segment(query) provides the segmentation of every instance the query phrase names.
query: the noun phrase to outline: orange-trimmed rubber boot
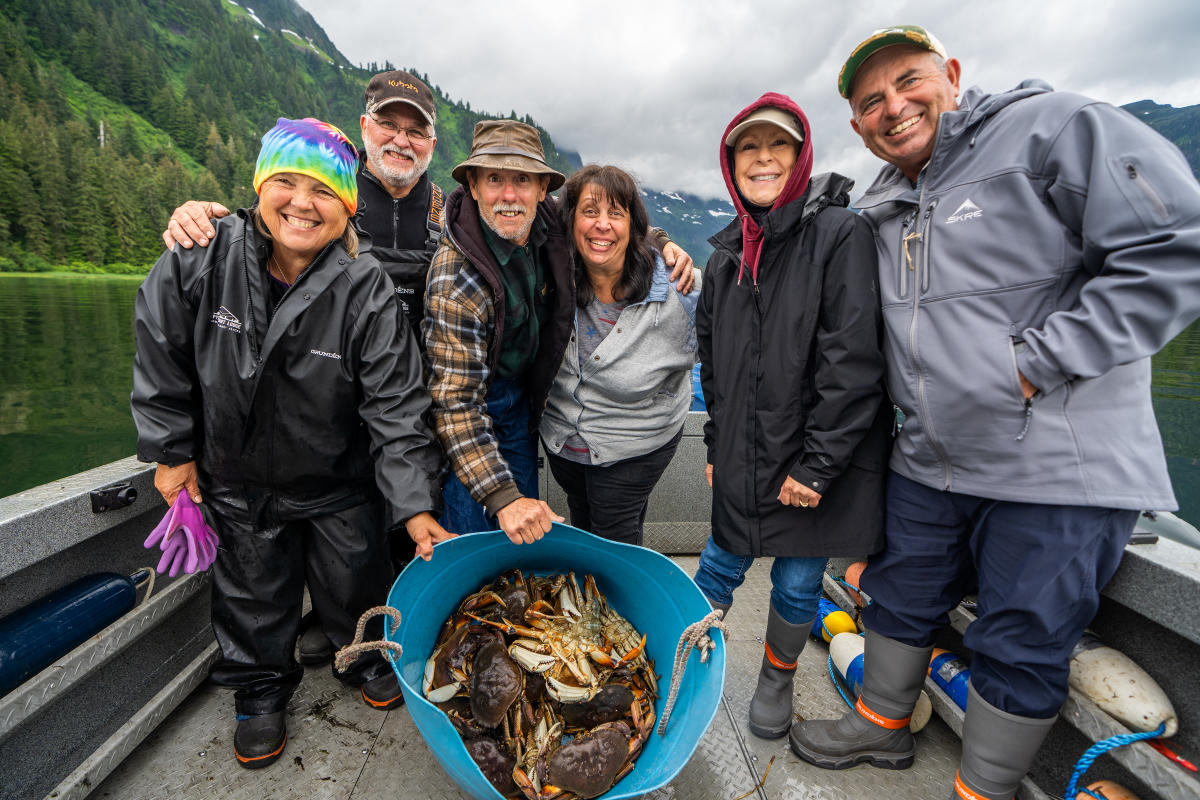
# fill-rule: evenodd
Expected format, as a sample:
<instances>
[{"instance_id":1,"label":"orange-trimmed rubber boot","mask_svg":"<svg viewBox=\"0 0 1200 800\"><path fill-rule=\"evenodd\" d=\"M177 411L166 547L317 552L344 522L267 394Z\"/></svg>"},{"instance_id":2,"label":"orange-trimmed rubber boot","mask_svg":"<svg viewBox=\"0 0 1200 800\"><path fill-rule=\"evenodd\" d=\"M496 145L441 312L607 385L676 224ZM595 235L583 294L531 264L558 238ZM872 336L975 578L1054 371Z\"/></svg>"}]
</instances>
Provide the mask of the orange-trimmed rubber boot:
<instances>
[{"instance_id":1,"label":"orange-trimmed rubber boot","mask_svg":"<svg viewBox=\"0 0 1200 800\"><path fill-rule=\"evenodd\" d=\"M364 702L375 709L386 710L398 707L404 703L404 698L397 678L394 672L390 670L386 673L364 682L361 686L361 692Z\"/></svg>"},{"instance_id":2,"label":"orange-trimmed rubber boot","mask_svg":"<svg viewBox=\"0 0 1200 800\"><path fill-rule=\"evenodd\" d=\"M798 658L804 647L812 627L812 620L796 625L786 622L772 605L769 610L763 658L756 688L749 707L749 729L758 738L777 739L786 735L793 722L794 677Z\"/></svg>"},{"instance_id":3,"label":"orange-trimmed rubber boot","mask_svg":"<svg viewBox=\"0 0 1200 800\"><path fill-rule=\"evenodd\" d=\"M913 708L922 688L932 649L913 647L868 631L866 635L863 688L857 705L838 720L813 720L800 722L793 726L788 739L792 751L803 760L825 769L845 769L864 762L884 769L906 769L912 765L915 751L913 737L908 727Z\"/></svg>"},{"instance_id":4,"label":"orange-trimmed rubber boot","mask_svg":"<svg viewBox=\"0 0 1200 800\"><path fill-rule=\"evenodd\" d=\"M260 715L239 717L234 737L235 756L240 766L250 769L256 769L268 766L278 760L286 745L287 740L285 712L281 711Z\"/></svg>"}]
</instances>

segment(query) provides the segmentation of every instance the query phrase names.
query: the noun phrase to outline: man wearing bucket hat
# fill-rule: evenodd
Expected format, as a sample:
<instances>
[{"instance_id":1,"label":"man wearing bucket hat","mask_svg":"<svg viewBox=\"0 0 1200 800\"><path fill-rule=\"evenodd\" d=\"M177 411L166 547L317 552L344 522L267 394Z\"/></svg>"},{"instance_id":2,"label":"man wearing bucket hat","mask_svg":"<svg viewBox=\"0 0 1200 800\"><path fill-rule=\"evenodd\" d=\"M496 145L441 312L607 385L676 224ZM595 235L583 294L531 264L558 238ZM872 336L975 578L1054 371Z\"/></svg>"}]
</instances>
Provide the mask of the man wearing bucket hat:
<instances>
[{"instance_id":1,"label":"man wearing bucket hat","mask_svg":"<svg viewBox=\"0 0 1200 800\"><path fill-rule=\"evenodd\" d=\"M961 67L923 27L899 26L878 31L855 48L839 74L838 91L850 101L853 128L886 165L858 205L876 233L890 395L906 416L893 449L887 491L885 550L871 558L861 584L875 601L862 614L868 629L863 689L857 706L838 721L802 721L791 730L791 748L805 760L830 769L866 762L885 768L907 768L914 756L907 720L922 686L935 636L974 579L978 580L978 617L963 638L974 654L960 765L952 798L1011 799L1066 698L1069 654L1098 608L1100 590L1116 570L1140 509L1176 508L1150 400L1150 356L1200 314L1200 190L1180 152L1137 119L1109 105L1027 80L1011 91L990 96L974 87L959 95Z\"/></svg>"},{"instance_id":2,"label":"man wearing bucket hat","mask_svg":"<svg viewBox=\"0 0 1200 800\"><path fill-rule=\"evenodd\" d=\"M434 427L453 470L443 489L443 526L457 534L500 527L516 543L536 541L560 518L537 495L536 430L548 393L571 333L575 307L569 242L557 206L547 194L562 186L565 176L547 165L538 130L514 120L485 120L476 124L469 158L455 167L452 176L461 184L446 200L446 234L429 270L424 331L430 374ZM656 229L652 233L685 292L692 280L691 259Z\"/></svg>"}]
</instances>

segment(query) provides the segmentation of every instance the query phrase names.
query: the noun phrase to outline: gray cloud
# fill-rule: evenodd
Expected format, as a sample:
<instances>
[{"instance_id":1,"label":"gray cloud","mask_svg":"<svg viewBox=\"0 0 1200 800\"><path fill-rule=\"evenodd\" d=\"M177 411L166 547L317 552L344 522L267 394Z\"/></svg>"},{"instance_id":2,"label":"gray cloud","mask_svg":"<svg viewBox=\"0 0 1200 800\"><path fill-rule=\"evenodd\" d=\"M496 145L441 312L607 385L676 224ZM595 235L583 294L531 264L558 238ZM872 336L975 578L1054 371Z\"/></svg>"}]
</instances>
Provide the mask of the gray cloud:
<instances>
[{"instance_id":1,"label":"gray cloud","mask_svg":"<svg viewBox=\"0 0 1200 800\"><path fill-rule=\"evenodd\" d=\"M301 0L352 63L390 62L422 70L450 96L489 112L530 114L552 133L558 145L579 151L585 160L621 164L651 188L725 197L717 162L718 138L732 115L767 90L787 93L805 109L812 125L817 171L836 170L855 178L864 190L880 165L850 130L848 109L835 90L836 75L851 47L876 28L905 22L927 25L963 64L963 82L993 91L1009 88L1027 77L1043 78L1060 90L1075 91L1118 104L1146 98L1179 106L1200 102L1200 61L1194 51L1200 36L1200 3L1188 0L867 0L837 4L808 0L702 3L677 0L595 3L458 0L436 4L398 3L381 0Z\"/></svg>"}]
</instances>

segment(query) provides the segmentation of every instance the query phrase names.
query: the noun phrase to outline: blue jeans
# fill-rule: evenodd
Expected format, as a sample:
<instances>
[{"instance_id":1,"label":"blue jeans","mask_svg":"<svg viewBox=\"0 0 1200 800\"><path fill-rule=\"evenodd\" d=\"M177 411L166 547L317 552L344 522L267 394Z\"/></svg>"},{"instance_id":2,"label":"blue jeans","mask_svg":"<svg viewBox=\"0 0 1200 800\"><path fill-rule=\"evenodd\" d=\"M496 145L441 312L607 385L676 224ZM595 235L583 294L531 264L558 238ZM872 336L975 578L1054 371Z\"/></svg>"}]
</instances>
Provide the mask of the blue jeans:
<instances>
[{"instance_id":1,"label":"blue jeans","mask_svg":"<svg viewBox=\"0 0 1200 800\"><path fill-rule=\"evenodd\" d=\"M1101 590L1116 571L1137 518L1138 511L1000 501L930 488L892 472L888 479L886 513L886 550L871 557L860 584L873 600L862 616L870 630L914 647L931 645L960 599L978 582L978 618L964 634L964 645L973 651L970 682L985 701L1006 712L1041 719L1056 713L1067 695L1070 653L1098 609Z\"/></svg>"},{"instance_id":2,"label":"blue jeans","mask_svg":"<svg viewBox=\"0 0 1200 800\"><path fill-rule=\"evenodd\" d=\"M827 559L818 557L775 557L771 572L772 587L771 603L782 618L790 624L796 625L809 623L815 618ZM711 603L732 604L734 590L744 581L745 574L755 557L734 555L719 547L710 536L702 553L694 581Z\"/></svg>"},{"instance_id":3,"label":"blue jeans","mask_svg":"<svg viewBox=\"0 0 1200 800\"><path fill-rule=\"evenodd\" d=\"M492 379L486 399L487 410L501 455L507 464L522 495L532 498L538 498L537 467L537 433L529 431L530 413L528 401L524 388L512 379ZM466 486L451 471L443 487L444 510L439 521L447 531L459 534L499 529L496 517L487 513L483 506L472 498Z\"/></svg>"}]
</instances>

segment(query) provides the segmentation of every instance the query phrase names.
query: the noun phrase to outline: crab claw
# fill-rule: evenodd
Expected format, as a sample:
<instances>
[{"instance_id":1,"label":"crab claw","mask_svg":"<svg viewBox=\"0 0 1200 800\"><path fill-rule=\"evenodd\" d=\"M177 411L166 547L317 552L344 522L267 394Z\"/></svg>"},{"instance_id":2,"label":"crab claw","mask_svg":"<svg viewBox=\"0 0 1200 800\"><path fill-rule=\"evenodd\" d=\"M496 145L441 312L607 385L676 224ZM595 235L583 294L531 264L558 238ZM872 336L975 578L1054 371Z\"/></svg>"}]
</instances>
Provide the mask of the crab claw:
<instances>
[{"instance_id":1,"label":"crab claw","mask_svg":"<svg viewBox=\"0 0 1200 800\"><path fill-rule=\"evenodd\" d=\"M632 661L640 656L644 650L646 639L645 633L643 634L639 644L621 657L619 664L623 665Z\"/></svg>"},{"instance_id":2,"label":"crab claw","mask_svg":"<svg viewBox=\"0 0 1200 800\"><path fill-rule=\"evenodd\" d=\"M556 664L557 660L553 655L538 653L521 646L515 644L510 646L508 650L510 657L528 672L544 673Z\"/></svg>"},{"instance_id":3,"label":"crab claw","mask_svg":"<svg viewBox=\"0 0 1200 800\"><path fill-rule=\"evenodd\" d=\"M551 676L546 676L546 692L553 698L563 703L574 703L588 701L593 697L597 690L591 687L571 686Z\"/></svg>"}]
</instances>

